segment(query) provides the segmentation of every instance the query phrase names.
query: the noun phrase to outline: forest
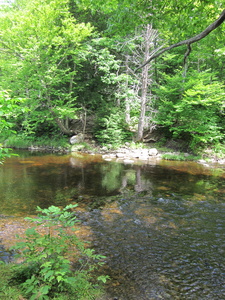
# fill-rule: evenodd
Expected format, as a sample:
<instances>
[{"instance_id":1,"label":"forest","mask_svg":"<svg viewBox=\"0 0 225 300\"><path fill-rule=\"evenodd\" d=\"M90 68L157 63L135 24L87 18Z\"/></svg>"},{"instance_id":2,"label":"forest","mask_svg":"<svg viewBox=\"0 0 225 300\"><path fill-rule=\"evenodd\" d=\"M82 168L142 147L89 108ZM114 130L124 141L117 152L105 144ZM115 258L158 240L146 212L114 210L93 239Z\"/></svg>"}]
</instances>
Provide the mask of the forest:
<instances>
[{"instance_id":1,"label":"forest","mask_svg":"<svg viewBox=\"0 0 225 300\"><path fill-rule=\"evenodd\" d=\"M123 294L136 292L133 299L218 299L225 295L224 272L224 169L206 164L212 158L219 163L225 163L225 0L5 0L0 0L0 153L1 187L0 293L4 299L31 299L124 299ZM142 146L154 150L171 148L175 153L186 160L188 154L196 159L204 158L201 164L182 164L165 161L161 164L112 163L91 155L72 153L75 155L49 155L20 151L11 154L11 148L22 149L45 147L72 150L71 138L75 136L82 137L81 142L89 147L109 151L125 146L135 145L139 153ZM9 229L14 236L20 237L20 242L9 249L3 243L3 238L12 242ZM8 161L3 159L24 152L18 159ZM108 292L112 288L109 298L99 298L102 292ZM2 256L13 259L9 264L1 261ZM102 291L102 285L109 279L112 283ZM13 261L15 253L19 255L19 263ZM30 208L37 205L36 215ZM76 215L81 216L81 224Z\"/></svg>"},{"instance_id":2,"label":"forest","mask_svg":"<svg viewBox=\"0 0 225 300\"><path fill-rule=\"evenodd\" d=\"M0 4L0 142L2 146L9 147L21 142L35 143L35 141L67 139L75 134L80 133L102 145L118 146L130 141L139 142L155 142L161 145L179 145L193 153L197 153L209 150L221 155L225 154L225 122L224 118L225 96L224 84L225 80L224 63L225 53L224 34L225 28L223 22L225 18L224 4L222 0L205 1L200 0L192 1L170 0L164 1L148 0L16 0Z\"/></svg>"}]
</instances>

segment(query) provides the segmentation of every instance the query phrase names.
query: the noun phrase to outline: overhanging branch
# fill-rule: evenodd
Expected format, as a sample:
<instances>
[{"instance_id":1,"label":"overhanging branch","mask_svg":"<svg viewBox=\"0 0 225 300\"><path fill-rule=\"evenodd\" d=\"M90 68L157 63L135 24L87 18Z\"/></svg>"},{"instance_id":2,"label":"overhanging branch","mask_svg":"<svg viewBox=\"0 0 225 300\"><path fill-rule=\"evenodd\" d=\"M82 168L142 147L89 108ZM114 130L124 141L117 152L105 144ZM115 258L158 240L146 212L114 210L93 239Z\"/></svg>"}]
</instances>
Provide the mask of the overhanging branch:
<instances>
[{"instance_id":1,"label":"overhanging branch","mask_svg":"<svg viewBox=\"0 0 225 300\"><path fill-rule=\"evenodd\" d=\"M225 18L225 8L222 13L220 15L218 19L211 24L203 31L197 35L193 37L179 42L163 49L157 53L153 55L146 61L140 66L135 70L142 68L153 60L161 55L165 52L177 47L184 45L186 45L188 46L188 50L185 55L185 59L186 59L190 52L191 48L191 44L196 42L204 38L210 33L218 27L224 22Z\"/></svg>"}]
</instances>

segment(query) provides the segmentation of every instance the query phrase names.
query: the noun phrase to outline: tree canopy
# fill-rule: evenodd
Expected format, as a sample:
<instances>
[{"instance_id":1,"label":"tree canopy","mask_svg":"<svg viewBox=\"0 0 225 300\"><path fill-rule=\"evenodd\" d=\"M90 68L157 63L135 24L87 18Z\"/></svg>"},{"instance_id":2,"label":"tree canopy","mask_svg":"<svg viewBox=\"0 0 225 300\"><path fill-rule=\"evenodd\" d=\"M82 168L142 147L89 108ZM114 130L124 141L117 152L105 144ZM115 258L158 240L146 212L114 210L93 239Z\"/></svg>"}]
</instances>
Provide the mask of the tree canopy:
<instances>
[{"instance_id":1,"label":"tree canopy","mask_svg":"<svg viewBox=\"0 0 225 300\"><path fill-rule=\"evenodd\" d=\"M224 42L224 25L225 13L223 1L182 1L96 0L16 0L7 5L1 5L0 10L0 74L1 100L8 105L1 104L1 123L0 141L3 145L15 131L17 136L35 139L40 137L71 136L81 132L96 139L101 144L120 144L126 141L152 141L157 139L153 137L156 132L160 142L176 139L182 140L193 151L203 148L223 144L225 127L224 120L224 66L223 61L225 53ZM195 51L190 52L192 44Z\"/></svg>"}]
</instances>

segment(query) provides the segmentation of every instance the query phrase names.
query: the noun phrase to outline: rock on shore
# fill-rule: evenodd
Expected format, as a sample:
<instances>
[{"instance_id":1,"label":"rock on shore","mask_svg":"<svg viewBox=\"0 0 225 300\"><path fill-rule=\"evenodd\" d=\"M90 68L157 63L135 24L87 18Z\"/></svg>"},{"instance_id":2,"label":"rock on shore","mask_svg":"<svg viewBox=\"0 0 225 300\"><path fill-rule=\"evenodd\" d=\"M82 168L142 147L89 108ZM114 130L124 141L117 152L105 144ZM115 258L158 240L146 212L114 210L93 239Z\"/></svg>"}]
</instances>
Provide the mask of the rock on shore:
<instances>
[{"instance_id":1,"label":"rock on shore","mask_svg":"<svg viewBox=\"0 0 225 300\"><path fill-rule=\"evenodd\" d=\"M102 155L102 158L107 161L115 160L118 161L122 161L125 163L132 163L138 160L146 161L153 158L159 158L160 156L157 149L156 148L142 149L136 149L122 148L110 153L106 153Z\"/></svg>"}]
</instances>

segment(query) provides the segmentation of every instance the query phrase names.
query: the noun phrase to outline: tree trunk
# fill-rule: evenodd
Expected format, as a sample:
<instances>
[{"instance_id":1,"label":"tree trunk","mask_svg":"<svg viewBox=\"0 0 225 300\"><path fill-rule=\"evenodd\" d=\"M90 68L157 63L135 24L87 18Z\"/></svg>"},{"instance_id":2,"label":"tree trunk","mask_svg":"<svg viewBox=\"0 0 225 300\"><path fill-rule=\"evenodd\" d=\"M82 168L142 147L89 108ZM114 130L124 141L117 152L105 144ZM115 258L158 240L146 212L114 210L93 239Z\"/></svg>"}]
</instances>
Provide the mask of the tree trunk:
<instances>
[{"instance_id":1,"label":"tree trunk","mask_svg":"<svg viewBox=\"0 0 225 300\"><path fill-rule=\"evenodd\" d=\"M143 136L145 121L146 105L147 101L148 85L148 75L150 66L151 65L147 64L143 67L142 73L141 96L141 108L138 126L138 129L136 141L141 141L143 140ZM152 30L152 25L148 24L146 30L145 40L145 44L144 61L148 60L150 53L150 48L152 40L151 41L152 34L153 28Z\"/></svg>"},{"instance_id":2,"label":"tree trunk","mask_svg":"<svg viewBox=\"0 0 225 300\"><path fill-rule=\"evenodd\" d=\"M47 104L48 108L52 115L55 121L59 127L62 132L63 133L67 135L71 135L75 133L71 130L69 128L66 123L65 125L63 121L63 120L58 117L56 113L55 113L53 108L51 104L51 99L50 101L49 96L47 96Z\"/></svg>"},{"instance_id":3,"label":"tree trunk","mask_svg":"<svg viewBox=\"0 0 225 300\"><path fill-rule=\"evenodd\" d=\"M131 118L130 117L130 101L128 95L125 100L125 120L128 125L130 125ZM126 70L126 74L128 77L129 72L128 61L128 56L126 56L125 66ZM126 87L128 90L128 79L127 77L126 83Z\"/></svg>"}]
</instances>

